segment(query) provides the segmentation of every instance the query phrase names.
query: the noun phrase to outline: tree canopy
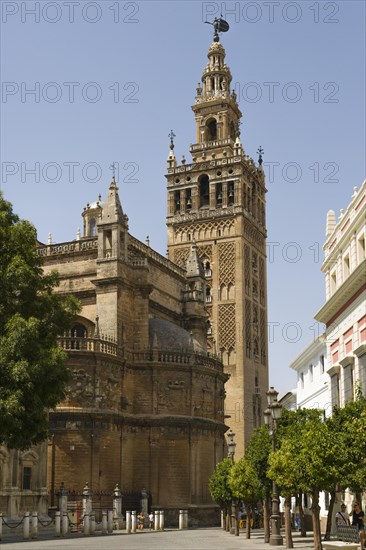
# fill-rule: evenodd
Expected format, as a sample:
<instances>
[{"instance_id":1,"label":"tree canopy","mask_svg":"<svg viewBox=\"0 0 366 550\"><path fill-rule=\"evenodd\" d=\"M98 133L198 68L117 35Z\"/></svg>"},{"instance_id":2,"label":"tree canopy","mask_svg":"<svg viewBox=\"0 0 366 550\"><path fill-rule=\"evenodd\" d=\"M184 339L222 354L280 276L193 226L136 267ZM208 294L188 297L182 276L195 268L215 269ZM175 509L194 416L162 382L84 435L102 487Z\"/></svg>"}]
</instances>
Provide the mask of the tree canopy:
<instances>
[{"instance_id":1,"label":"tree canopy","mask_svg":"<svg viewBox=\"0 0 366 550\"><path fill-rule=\"evenodd\" d=\"M222 508L228 506L231 502L233 496L228 484L228 479L230 471L233 465L231 458L225 458L217 464L214 472L211 477L209 481L209 488L212 499Z\"/></svg>"},{"instance_id":2,"label":"tree canopy","mask_svg":"<svg viewBox=\"0 0 366 550\"><path fill-rule=\"evenodd\" d=\"M66 364L66 353L57 346L56 337L68 329L78 310L78 303L74 298L61 296L53 291L58 284L58 273L43 274L42 259L36 254L37 241L35 228L27 221L21 220L13 212L11 204L0 195L0 418L0 443L16 448L24 449L47 438L48 410L53 408L63 399L69 374Z\"/></svg>"}]
</instances>

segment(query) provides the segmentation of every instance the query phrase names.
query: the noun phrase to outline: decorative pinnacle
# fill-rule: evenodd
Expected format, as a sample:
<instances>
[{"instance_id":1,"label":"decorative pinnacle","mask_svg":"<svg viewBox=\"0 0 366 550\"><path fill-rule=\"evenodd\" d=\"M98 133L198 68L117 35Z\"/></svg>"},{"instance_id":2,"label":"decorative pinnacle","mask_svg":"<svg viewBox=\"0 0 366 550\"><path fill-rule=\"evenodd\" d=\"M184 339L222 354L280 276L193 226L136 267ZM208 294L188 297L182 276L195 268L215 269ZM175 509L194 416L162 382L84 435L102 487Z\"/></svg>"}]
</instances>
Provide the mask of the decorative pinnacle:
<instances>
[{"instance_id":1,"label":"decorative pinnacle","mask_svg":"<svg viewBox=\"0 0 366 550\"><path fill-rule=\"evenodd\" d=\"M236 131L236 136L240 138L241 133L241 129L240 126L242 125L242 121L238 120L237 122Z\"/></svg>"},{"instance_id":2,"label":"decorative pinnacle","mask_svg":"<svg viewBox=\"0 0 366 550\"><path fill-rule=\"evenodd\" d=\"M263 157L262 159L264 152L264 151L261 146L260 146L257 151L258 156L259 154L258 162L259 166L262 166L263 162Z\"/></svg>"},{"instance_id":3,"label":"decorative pinnacle","mask_svg":"<svg viewBox=\"0 0 366 550\"><path fill-rule=\"evenodd\" d=\"M174 148L174 139L176 136L173 131L172 129L170 133L168 136L170 139L170 149L173 150Z\"/></svg>"}]
</instances>

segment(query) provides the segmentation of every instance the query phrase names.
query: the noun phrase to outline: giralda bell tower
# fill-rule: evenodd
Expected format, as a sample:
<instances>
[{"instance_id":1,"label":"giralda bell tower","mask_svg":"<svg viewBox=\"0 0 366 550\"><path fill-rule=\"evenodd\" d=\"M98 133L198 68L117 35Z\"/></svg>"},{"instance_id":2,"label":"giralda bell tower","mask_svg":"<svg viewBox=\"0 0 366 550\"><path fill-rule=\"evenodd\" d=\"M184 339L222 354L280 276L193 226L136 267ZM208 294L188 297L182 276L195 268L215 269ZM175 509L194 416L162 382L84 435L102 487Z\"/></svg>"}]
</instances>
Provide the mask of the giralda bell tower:
<instances>
[{"instance_id":1,"label":"giralda bell tower","mask_svg":"<svg viewBox=\"0 0 366 550\"><path fill-rule=\"evenodd\" d=\"M183 156L179 165L176 159L172 132L167 174L168 206L167 222L169 259L185 268L192 243L196 243L203 265L206 280L205 297L208 312L207 323L208 352L220 355L230 379L226 384L226 397L225 412L227 425L236 433L236 457L244 455L245 444L254 429L262 424L268 385L266 258L265 179L262 167L262 152L260 148L258 166L246 155L240 140L240 112L235 91L231 91L232 76L229 68L225 63L225 52L215 27L214 41L208 50L208 63L203 72L202 83L198 85L193 110L196 123L196 143L190 146L192 162L188 163Z\"/></svg>"}]
</instances>

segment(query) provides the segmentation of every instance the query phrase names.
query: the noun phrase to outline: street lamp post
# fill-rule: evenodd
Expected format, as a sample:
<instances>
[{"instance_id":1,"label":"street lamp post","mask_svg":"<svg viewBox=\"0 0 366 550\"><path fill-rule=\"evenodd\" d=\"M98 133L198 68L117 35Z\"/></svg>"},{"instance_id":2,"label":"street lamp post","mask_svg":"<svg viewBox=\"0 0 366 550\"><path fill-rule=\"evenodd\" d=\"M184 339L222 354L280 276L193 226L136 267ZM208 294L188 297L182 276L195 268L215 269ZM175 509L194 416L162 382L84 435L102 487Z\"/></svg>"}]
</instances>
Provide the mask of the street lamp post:
<instances>
[{"instance_id":1,"label":"street lamp post","mask_svg":"<svg viewBox=\"0 0 366 550\"><path fill-rule=\"evenodd\" d=\"M234 499L232 499L231 508L231 521L230 534L239 535L238 524L236 514L236 505ZM227 441L228 453L228 458L231 458L233 464L234 463L234 459L236 444L234 440L236 434L230 430L227 435L228 443Z\"/></svg>"},{"instance_id":2,"label":"street lamp post","mask_svg":"<svg viewBox=\"0 0 366 550\"><path fill-rule=\"evenodd\" d=\"M264 416L265 424L271 429L272 441L272 450L275 451L277 421L281 416L282 410L282 406L277 400L278 393L272 386L266 393L268 401L268 407L264 412ZM283 545L283 538L280 533L280 525L281 523L279 507L279 497L275 481L273 481L272 488L272 495L271 524L271 532L269 544L275 546Z\"/></svg>"}]
</instances>

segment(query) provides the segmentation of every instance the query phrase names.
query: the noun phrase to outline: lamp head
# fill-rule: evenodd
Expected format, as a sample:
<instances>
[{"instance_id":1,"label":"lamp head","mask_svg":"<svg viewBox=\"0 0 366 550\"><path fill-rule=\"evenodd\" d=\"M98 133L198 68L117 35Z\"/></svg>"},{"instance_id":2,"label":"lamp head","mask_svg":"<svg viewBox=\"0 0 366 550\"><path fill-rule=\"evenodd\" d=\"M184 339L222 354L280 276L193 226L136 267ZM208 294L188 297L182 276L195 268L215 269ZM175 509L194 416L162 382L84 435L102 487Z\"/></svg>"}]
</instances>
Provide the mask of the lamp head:
<instances>
[{"instance_id":1,"label":"lamp head","mask_svg":"<svg viewBox=\"0 0 366 550\"><path fill-rule=\"evenodd\" d=\"M278 393L279 392L275 390L274 387L270 387L270 389L266 392L268 403L268 405L272 405L273 402L277 400Z\"/></svg>"},{"instance_id":2,"label":"lamp head","mask_svg":"<svg viewBox=\"0 0 366 550\"><path fill-rule=\"evenodd\" d=\"M264 411L264 422L266 426L269 426L271 417L271 410L272 409L268 408Z\"/></svg>"},{"instance_id":3,"label":"lamp head","mask_svg":"<svg viewBox=\"0 0 366 550\"><path fill-rule=\"evenodd\" d=\"M274 420L278 420L281 416L282 412L282 406L277 400L273 402L271 406L272 418L273 416Z\"/></svg>"}]
</instances>

